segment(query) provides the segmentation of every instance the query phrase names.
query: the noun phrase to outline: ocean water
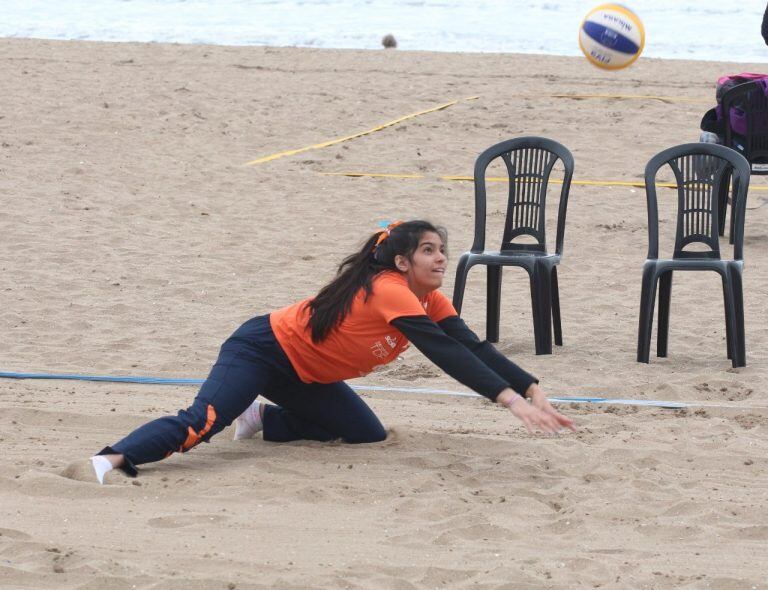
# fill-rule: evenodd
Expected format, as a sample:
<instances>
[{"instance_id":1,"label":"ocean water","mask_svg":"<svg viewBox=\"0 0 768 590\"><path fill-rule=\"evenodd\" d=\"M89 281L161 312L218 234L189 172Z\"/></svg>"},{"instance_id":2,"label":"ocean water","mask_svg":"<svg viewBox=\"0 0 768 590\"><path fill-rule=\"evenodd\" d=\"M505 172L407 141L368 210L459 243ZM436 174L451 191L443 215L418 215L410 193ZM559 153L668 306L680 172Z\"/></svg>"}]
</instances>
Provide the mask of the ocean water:
<instances>
[{"instance_id":1,"label":"ocean water","mask_svg":"<svg viewBox=\"0 0 768 590\"><path fill-rule=\"evenodd\" d=\"M510 52L567 55L580 55L577 39L579 24L587 12L601 1L565 0L0 0L0 36L6 37L116 41L125 41L380 49L383 35L394 34L400 49L440 51L485 52ZM759 33L766 0L743 0L732 5L724 0L628 0L622 3L638 14L647 29L644 56L677 59L717 60L768 63L768 49Z\"/></svg>"}]
</instances>

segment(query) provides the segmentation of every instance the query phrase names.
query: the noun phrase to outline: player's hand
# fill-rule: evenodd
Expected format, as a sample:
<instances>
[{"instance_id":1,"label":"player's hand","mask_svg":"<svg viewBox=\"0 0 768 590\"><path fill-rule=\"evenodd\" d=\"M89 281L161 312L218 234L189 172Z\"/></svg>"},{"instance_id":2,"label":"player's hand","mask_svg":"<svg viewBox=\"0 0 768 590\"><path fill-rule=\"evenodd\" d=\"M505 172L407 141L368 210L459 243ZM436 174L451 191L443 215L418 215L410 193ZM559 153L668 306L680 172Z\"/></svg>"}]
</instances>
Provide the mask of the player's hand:
<instances>
[{"instance_id":1,"label":"player's hand","mask_svg":"<svg viewBox=\"0 0 768 590\"><path fill-rule=\"evenodd\" d=\"M565 428L576 430L572 420L555 411L539 387L535 383L525 392L531 395L531 404L509 388L499 394L497 401L508 408L526 427L530 433L540 430L546 433L556 433Z\"/></svg>"},{"instance_id":2,"label":"player's hand","mask_svg":"<svg viewBox=\"0 0 768 590\"><path fill-rule=\"evenodd\" d=\"M575 432L577 430L573 420L561 414L555 410L538 384L535 383L530 386L526 392L526 397L530 399L533 406L554 417L560 426L567 428Z\"/></svg>"}]
</instances>

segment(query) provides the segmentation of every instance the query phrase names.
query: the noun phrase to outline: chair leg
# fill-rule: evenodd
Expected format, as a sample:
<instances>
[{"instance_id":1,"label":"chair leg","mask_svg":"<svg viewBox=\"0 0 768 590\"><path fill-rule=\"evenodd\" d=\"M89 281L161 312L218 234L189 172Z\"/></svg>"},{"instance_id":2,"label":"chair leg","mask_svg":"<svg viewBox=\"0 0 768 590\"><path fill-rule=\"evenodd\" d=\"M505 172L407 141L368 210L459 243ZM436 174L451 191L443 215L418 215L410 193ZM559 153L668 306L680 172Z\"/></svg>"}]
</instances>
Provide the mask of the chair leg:
<instances>
[{"instance_id":1,"label":"chair leg","mask_svg":"<svg viewBox=\"0 0 768 590\"><path fill-rule=\"evenodd\" d=\"M731 313L733 310L733 294L731 281L727 271L725 275L722 276L722 280L726 334L727 353L728 359L733 361L735 352L734 347L735 343L733 338L734 322L732 319L735 316Z\"/></svg>"},{"instance_id":2,"label":"chair leg","mask_svg":"<svg viewBox=\"0 0 768 590\"><path fill-rule=\"evenodd\" d=\"M486 338L489 342L496 343L499 339L500 309L501 291L502 267L497 265L487 265L487 304L486 327Z\"/></svg>"},{"instance_id":3,"label":"chair leg","mask_svg":"<svg viewBox=\"0 0 768 590\"><path fill-rule=\"evenodd\" d=\"M461 315L461 311L465 289L467 276L470 269L469 263L469 256L462 254L457 265L456 277L454 285L453 300L453 305L458 315Z\"/></svg>"},{"instance_id":4,"label":"chair leg","mask_svg":"<svg viewBox=\"0 0 768 590\"><path fill-rule=\"evenodd\" d=\"M534 337L534 341L536 354L540 354L541 346L541 323L539 319L540 315L540 306L538 296L537 286L534 269L525 268L529 275L530 290L531 296L532 314Z\"/></svg>"},{"instance_id":5,"label":"chair leg","mask_svg":"<svg viewBox=\"0 0 768 590\"><path fill-rule=\"evenodd\" d=\"M734 344L733 349L737 358L731 360L734 367L742 367L746 366L746 353L745 332L742 277L739 269L733 269L729 272L731 280L734 312L733 317L735 325L733 330Z\"/></svg>"},{"instance_id":6,"label":"chair leg","mask_svg":"<svg viewBox=\"0 0 768 590\"><path fill-rule=\"evenodd\" d=\"M551 274L550 269L540 264L535 264L533 273L534 281L534 294L538 307L538 312L535 319L538 321L538 333L536 354L552 354L552 303Z\"/></svg>"},{"instance_id":7,"label":"chair leg","mask_svg":"<svg viewBox=\"0 0 768 590\"><path fill-rule=\"evenodd\" d=\"M649 363L651 335L655 302L657 277L655 264L651 263L645 263L643 270L638 334L637 357L637 362Z\"/></svg>"},{"instance_id":8,"label":"chair leg","mask_svg":"<svg viewBox=\"0 0 768 590\"><path fill-rule=\"evenodd\" d=\"M551 274L552 306L552 311L554 334L554 342L556 346L563 346L559 297L559 290L557 274L557 267L553 266Z\"/></svg>"},{"instance_id":9,"label":"chair leg","mask_svg":"<svg viewBox=\"0 0 768 590\"><path fill-rule=\"evenodd\" d=\"M659 278L659 302L658 319L657 342L657 357L667 357L668 342L669 320L673 271L666 271Z\"/></svg>"},{"instance_id":10,"label":"chair leg","mask_svg":"<svg viewBox=\"0 0 768 590\"><path fill-rule=\"evenodd\" d=\"M738 189L737 185L732 186L730 202L731 202L730 220L729 231L729 244L733 245L734 241L734 236L736 220L735 209L736 211L734 199L736 198ZM729 176L732 176L729 172ZM729 184L730 187L730 181Z\"/></svg>"}]
</instances>

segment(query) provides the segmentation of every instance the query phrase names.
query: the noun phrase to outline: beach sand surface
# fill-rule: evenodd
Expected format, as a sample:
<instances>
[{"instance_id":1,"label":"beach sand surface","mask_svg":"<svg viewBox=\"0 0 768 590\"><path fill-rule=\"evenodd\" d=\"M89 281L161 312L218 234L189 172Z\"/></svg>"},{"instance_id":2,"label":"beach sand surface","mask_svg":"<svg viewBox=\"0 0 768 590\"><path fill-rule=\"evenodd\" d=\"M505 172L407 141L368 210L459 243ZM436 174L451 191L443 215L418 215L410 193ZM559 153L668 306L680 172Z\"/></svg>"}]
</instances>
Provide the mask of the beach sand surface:
<instances>
[{"instance_id":1,"label":"beach sand surface","mask_svg":"<svg viewBox=\"0 0 768 590\"><path fill-rule=\"evenodd\" d=\"M522 269L505 269L499 349L536 375L549 395L678 401L692 405L682 409L605 404L558 404L579 423L578 434L529 435L510 413L482 399L428 394L362 391L391 434L384 444L233 442L231 428L191 453L145 467L134 481L114 472L99 487L84 460L144 422L187 406L195 387L28 380L0 380L0 587L73 589L248 588L410 589L417 588L765 588L768 490L768 337L765 320L768 302L768 182L753 175L746 222L744 287L748 365L734 370L726 356L721 284L714 273L677 273L672 294L669 357L635 362L641 268L648 248L645 191L619 183L639 182L649 157L669 146L697 140L700 117L714 102L714 83L721 74L764 70L766 65L643 59L620 73L596 70L583 59L551 56L3 40L0 44L3 97L0 103L0 334L0 371L204 378L222 342L241 322L311 295L332 277L337 264L384 220L427 218L448 228L452 261L443 289L451 296L456 259L473 242L473 184L444 176L471 176L476 155L498 141L530 134L557 139L573 152L577 168L569 202L564 259L559 271L564 343L551 355L535 356L528 279ZM467 392L412 348L401 359L352 384ZM481 335L485 334L485 273L479 267L470 274L462 317ZM344 137L456 100L455 104L351 140L250 165L255 159ZM488 245L499 244L506 186L490 183ZM675 192L661 190L662 231L674 231ZM413 178L341 176L327 173L372 173L417 176Z\"/></svg>"}]
</instances>

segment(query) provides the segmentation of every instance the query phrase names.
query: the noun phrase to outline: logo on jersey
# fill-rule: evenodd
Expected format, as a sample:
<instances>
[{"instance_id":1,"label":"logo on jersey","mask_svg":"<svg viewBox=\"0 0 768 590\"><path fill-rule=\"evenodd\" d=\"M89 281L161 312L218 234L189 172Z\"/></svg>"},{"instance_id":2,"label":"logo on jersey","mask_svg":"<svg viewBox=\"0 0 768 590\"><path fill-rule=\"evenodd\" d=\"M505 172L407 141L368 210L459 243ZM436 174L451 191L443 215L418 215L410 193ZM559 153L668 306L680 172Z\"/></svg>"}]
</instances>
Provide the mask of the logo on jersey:
<instances>
[{"instance_id":1,"label":"logo on jersey","mask_svg":"<svg viewBox=\"0 0 768 590\"><path fill-rule=\"evenodd\" d=\"M384 359L389 355L389 351L387 349L382 343L381 341L376 341L372 347L371 346L372 353L376 358L380 359Z\"/></svg>"}]
</instances>

